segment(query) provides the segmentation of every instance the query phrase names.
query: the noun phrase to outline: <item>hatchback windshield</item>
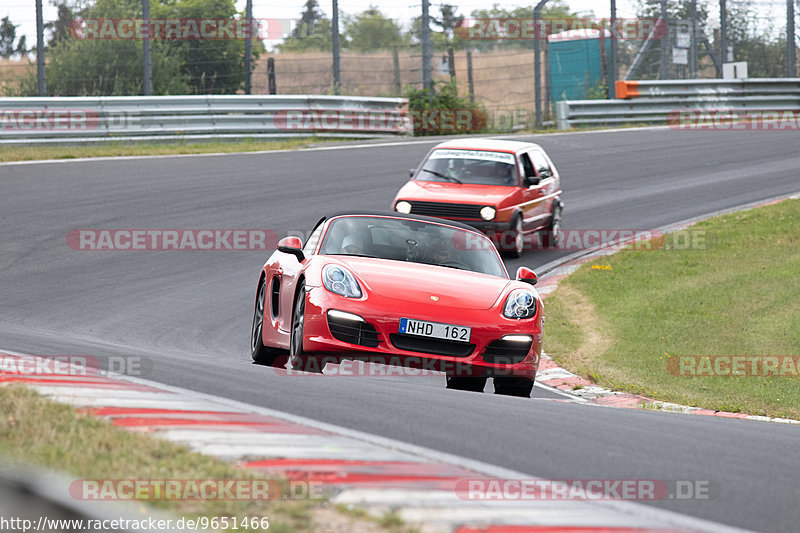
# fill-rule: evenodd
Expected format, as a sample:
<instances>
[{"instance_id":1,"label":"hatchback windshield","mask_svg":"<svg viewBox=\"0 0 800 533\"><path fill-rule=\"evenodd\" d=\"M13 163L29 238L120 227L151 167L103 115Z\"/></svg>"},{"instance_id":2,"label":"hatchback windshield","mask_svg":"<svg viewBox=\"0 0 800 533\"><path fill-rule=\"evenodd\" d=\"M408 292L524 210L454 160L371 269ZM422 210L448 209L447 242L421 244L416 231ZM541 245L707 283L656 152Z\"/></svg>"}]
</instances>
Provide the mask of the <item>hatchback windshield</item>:
<instances>
[{"instance_id":1,"label":"hatchback windshield","mask_svg":"<svg viewBox=\"0 0 800 533\"><path fill-rule=\"evenodd\" d=\"M320 248L320 253L327 255L352 255L419 263L466 270L506 278L507 274L490 240L483 235L452 227L423 221L383 217L351 216L335 218L329 225Z\"/></svg>"},{"instance_id":2,"label":"hatchback windshield","mask_svg":"<svg viewBox=\"0 0 800 533\"><path fill-rule=\"evenodd\" d=\"M515 185L515 161L513 153L480 150L436 149L430 155L415 179L427 181L448 181L456 183L482 184L489 185L511 186Z\"/></svg>"}]
</instances>

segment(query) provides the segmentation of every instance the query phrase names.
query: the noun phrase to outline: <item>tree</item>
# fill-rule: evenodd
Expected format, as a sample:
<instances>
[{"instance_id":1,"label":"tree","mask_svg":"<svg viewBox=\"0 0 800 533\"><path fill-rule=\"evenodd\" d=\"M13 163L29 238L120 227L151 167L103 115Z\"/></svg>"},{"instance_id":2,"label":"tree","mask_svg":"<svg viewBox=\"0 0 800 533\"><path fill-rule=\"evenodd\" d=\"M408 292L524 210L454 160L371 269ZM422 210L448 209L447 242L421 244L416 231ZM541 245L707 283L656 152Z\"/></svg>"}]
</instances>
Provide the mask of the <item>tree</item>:
<instances>
[{"instance_id":1,"label":"tree","mask_svg":"<svg viewBox=\"0 0 800 533\"><path fill-rule=\"evenodd\" d=\"M199 94L233 94L244 84L244 39L216 40L190 39L192 40L158 41L168 55L177 55L182 63L181 72L186 77L192 92ZM237 14L234 0L158 0L151 7L152 18L185 18L234 19ZM254 60L258 55L258 47L253 46Z\"/></svg>"},{"instance_id":2,"label":"tree","mask_svg":"<svg viewBox=\"0 0 800 533\"><path fill-rule=\"evenodd\" d=\"M55 21L49 22L44 25L45 29L50 32L50 38L48 42L49 47L55 46L64 39L70 38L70 26L75 18L72 10L64 0L59 2L52 2L52 5L57 6L57 17Z\"/></svg>"},{"instance_id":3,"label":"tree","mask_svg":"<svg viewBox=\"0 0 800 533\"><path fill-rule=\"evenodd\" d=\"M323 18L317 0L307 0L304 7L300 20L292 33L293 36L299 38L312 36L317 26Z\"/></svg>"},{"instance_id":4,"label":"tree","mask_svg":"<svg viewBox=\"0 0 800 533\"><path fill-rule=\"evenodd\" d=\"M297 35L293 34L285 39L283 43L277 45L278 51L283 52L322 51L330 51L332 48L332 29L330 20L323 17L318 20L309 35Z\"/></svg>"},{"instance_id":5,"label":"tree","mask_svg":"<svg viewBox=\"0 0 800 533\"><path fill-rule=\"evenodd\" d=\"M432 28L431 35L431 41L436 48L445 48L452 46L455 48L462 48L464 41L458 34L457 29L461 27L464 22L464 17L457 14L457 7L449 4L443 4L440 8L440 17L430 16L431 25L440 29L440 32ZM413 18L407 36L407 38L416 42L421 42L421 16Z\"/></svg>"},{"instance_id":6,"label":"tree","mask_svg":"<svg viewBox=\"0 0 800 533\"><path fill-rule=\"evenodd\" d=\"M495 3L491 9L472 10L471 19L514 19L531 20L533 16L533 7L520 7L512 9L501 8ZM540 15L542 19L566 20L579 18L579 14L573 11L561 0L556 0L547 4L542 10ZM506 48L534 49L533 39L519 39L517 40L507 40L489 41L479 40L471 42L471 47L480 50L492 49L501 44ZM549 34L554 26L549 24L544 27ZM590 11L586 16L593 16Z\"/></svg>"},{"instance_id":7,"label":"tree","mask_svg":"<svg viewBox=\"0 0 800 533\"><path fill-rule=\"evenodd\" d=\"M359 51L369 51L387 49L403 44L403 37L401 28L397 22L383 15L379 9L373 6L353 17L345 16L344 22L346 47Z\"/></svg>"},{"instance_id":8,"label":"tree","mask_svg":"<svg viewBox=\"0 0 800 533\"><path fill-rule=\"evenodd\" d=\"M142 40L102 40L80 39L70 36L55 40L54 44L48 51L48 61L46 67L48 95L78 96L133 95L143 93ZM181 58L164 42L152 41L152 66L154 94L185 94L190 90L185 75L181 74ZM141 2L137 0L96 0L92 5L73 7L70 11L82 18L141 18ZM37 94L35 72L22 79L16 92L21 96Z\"/></svg>"},{"instance_id":9,"label":"tree","mask_svg":"<svg viewBox=\"0 0 800 533\"><path fill-rule=\"evenodd\" d=\"M0 57L4 58L8 58L16 54L23 55L27 53L26 39L23 35L17 41L16 36L16 29L18 25L13 24L7 15L0 22Z\"/></svg>"}]
</instances>

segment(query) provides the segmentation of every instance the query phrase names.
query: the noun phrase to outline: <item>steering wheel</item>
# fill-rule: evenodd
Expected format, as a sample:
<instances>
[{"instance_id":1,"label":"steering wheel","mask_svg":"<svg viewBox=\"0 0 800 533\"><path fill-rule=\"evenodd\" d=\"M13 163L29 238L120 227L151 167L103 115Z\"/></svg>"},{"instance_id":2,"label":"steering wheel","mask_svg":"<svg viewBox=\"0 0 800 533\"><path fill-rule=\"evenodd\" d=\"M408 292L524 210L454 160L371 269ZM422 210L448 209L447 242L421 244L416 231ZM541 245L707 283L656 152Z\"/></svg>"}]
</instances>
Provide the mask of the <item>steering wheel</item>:
<instances>
[{"instance_id":1,"label":"steering wheel","mask_svg":"<svg viewBox=\"0 0 800 533\"><path fill-rule=\"evenodd\" d=\"M448 267L453 267L465 270L472 270L470 266L463 262L458 260L452 259L448 259L438 263L438 265Z\"/></svg>"},{"instance_id":2,"label":"steering wheel","mask_svg":"<svg viewBox=\"0 0 800 533\"><path fill-rule=\"evenodd\" d=\"M350 244L342 249L342 250L345 254L358 255L363 254L364 250L359 246L354 244Z\"/></svg>"}]
</instances>

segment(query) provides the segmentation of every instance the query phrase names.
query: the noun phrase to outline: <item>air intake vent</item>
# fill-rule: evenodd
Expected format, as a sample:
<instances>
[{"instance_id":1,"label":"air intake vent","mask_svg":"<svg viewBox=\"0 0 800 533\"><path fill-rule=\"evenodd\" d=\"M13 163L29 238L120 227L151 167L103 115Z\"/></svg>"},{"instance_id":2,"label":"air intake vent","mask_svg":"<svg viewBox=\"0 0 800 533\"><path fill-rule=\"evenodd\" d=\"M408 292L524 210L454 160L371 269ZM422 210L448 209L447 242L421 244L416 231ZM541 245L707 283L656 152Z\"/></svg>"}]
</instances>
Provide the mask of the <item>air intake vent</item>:
<instances>
[{"instance_id":1,"label":"air intake vent","mask_svg":"<svg viewBox=\"0 0 800 533\"><path fill-rule=\"evenodd\" d=\"M333 317L328 315L327 319L332 336L338 340L352 344L373 348L378 346L380 342L378 333L373 326L365 322L351 320Z\"/></svg>"},{"instance_id":2,"label":"air intake vent","mask_svg":"<svg viewBox=\"0 0 800 533\"><path fill-rule=\"evenodd\" d=\"M396 348L409 351L437 355L443 355L457 357L466 357L473 353L475 346L474 344L444 340L426 338L401 334L391 334L390 337L391 342Z\"/></svg>"}]
</instances>

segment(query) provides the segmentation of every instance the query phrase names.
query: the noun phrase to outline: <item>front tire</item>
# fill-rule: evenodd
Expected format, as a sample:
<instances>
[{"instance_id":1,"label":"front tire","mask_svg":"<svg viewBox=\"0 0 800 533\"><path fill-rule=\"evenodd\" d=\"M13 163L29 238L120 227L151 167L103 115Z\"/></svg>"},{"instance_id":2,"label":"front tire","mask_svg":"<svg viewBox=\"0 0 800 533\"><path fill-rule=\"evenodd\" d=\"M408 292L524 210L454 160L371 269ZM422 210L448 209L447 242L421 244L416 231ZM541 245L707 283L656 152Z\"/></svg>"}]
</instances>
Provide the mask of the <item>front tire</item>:
<instances>
[{"instance_id":1,"label":"front tire","mask_svg":"<svg viewBox=\"0 0 800 533\"><path fill-rule=\"evenodd\" d=\"M534 384L534 380L521 377L495 377L494 382L495 394L512 396L530 398Z\"/></svg>"},{"instance_id":2,"label":"front tire","mask_svg":"<svg viewBox=\"0 0 800 533\"><path fill-rule=\"evenodd\" d=\"M298 288L293 310L290 338L289 363L292 369L317 373L322 373L325 363L317 364L313 364L318 362L307 357L308 353L304 349L303 339L304 333L305 309L306 292L304 282L301 282Z\"/></svg>"},{"instance_id":3,"label":"front tire","mask_svg":"<svg viewBox=\"0 0 800 533\"><path fill-rule=\"evenodd\" d=\"M449 389L483 393L487 381L487 377L466 377L446 376L446 388Z\"/></svg>"},{"instance_id":4,"label":"front tire","mask_svg":"<svg viewBox=\"0 0 800 533\"><path fill-rule=\"evenodd\" d=\"M518 214L515 216L509 231L512 233L514 240L511 246L506 246L504 241L504 254L511 258L518 258L523 255L525 238L524 234L522 216Z\"/></svg>"},{"instance_id":5,"label":"front tire","mask_svg":"<svg viewBox=\"0 0 800 533\"><path fill-rule=\"evenodd\" d=\"M263 279L259 285L256 297L253 321L251 329L251 356L254 362L266 365L272 365L281 352L277 349L266 347L263 343L263 324L265 309L265 301L266 283Z\"/></svg>"}]
</instances>

